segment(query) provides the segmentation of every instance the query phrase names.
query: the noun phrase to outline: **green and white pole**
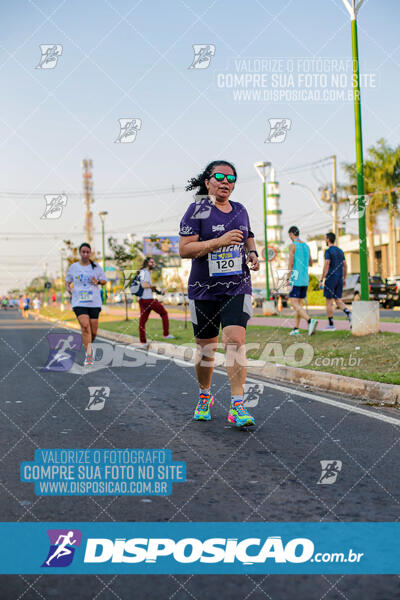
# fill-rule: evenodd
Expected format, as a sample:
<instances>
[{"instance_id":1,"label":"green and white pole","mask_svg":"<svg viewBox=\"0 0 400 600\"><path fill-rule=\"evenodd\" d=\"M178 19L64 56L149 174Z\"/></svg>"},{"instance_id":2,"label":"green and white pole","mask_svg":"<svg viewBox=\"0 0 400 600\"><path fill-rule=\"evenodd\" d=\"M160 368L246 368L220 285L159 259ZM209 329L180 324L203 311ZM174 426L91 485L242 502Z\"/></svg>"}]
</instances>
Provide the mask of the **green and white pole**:
<instances>
[{"instance_id":1,"label":"green and white pole","mask_svg":"<svg viewBox=\"0 0 400 600\"><path fill-rule=\"evenodd\" d=\"M361 104L359 78L358 36L357 31L357 14L364 0L351 0L351 5L349 0L342 0L350 15L351 19L352 46L353 68L353 80L355 127L356 161L357 196L358 212L359 247L361 300L369 300L368 261L366 227L366 213L364 190L364 175L362 133Z\"/></svg>"},{"instance_id":2,"label":"green and white pole","mask_svg":"<svg viewBox=\"0 0 400 600\"><path fill-rule=\"evenodd\" d=\"M268 214L267 207L267 174L271 166L271 162L259 162L254 164L254 166L263 183L263 204L264 238L265 254L266 294L266 299L263 306L264 314L273 314L275 311L274 302L270 300L269 272L268 249L267 215Z\"/></svg>"},{"instance_id":3,"label":"green and white pole","mask_svg":"<svg viewBox=\"0 0 400 600\"><path fill-rule=\"evenodd\" d=\"M263 184L263 203L264 225L264 233L265 253L266 275L266 301L270 300L269 272L268 251L268 243L267 220L267 209L266 186L266 182L264 177Z\"/></svg>"},{"instance_id":4,"label":"green and white pole","mask_svg":"<svg viewBox=\"0 0 400 600\"><path fill-rule=\"evenodd\" d=\"M104 273L106 268L105 259L105 231L104 222L105 216L109 214L108 213L107 211L103 211L98 213L101 221L101 225L102 245L102 266ZM106 286L103 286L103 304L104 306L107 302L107 295Z\"/></svg>"}]
</instances>

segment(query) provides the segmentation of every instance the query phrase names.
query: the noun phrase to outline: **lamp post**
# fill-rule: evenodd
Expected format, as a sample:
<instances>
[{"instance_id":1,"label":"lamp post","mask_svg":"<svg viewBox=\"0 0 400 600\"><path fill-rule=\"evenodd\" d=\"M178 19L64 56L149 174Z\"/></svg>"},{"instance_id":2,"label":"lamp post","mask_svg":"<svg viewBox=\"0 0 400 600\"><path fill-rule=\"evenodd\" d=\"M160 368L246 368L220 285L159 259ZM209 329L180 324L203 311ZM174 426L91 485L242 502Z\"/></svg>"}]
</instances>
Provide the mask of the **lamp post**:
<instances>
[{"instance_id":1,"label":"lamp post","mask_svg":"<svg viewBox=\"0 0 400 600\"><path fill-rule=\"evenodd\" d=\"M65 310L65 293L64 272L64 264L65 252L65 248L61 247L63 248L60 248L60 253L61 275L61 306L60 308L62 312Z\"/></svg>"},{"instance_id":2,"label":"lamp post","mask_svg":"<svg viewBox=\"0 0 400 600\"><path fill-rule=\"evenodd\" d=\"M364 172L363 159L362 136L361 106L359 76L358 42L357 25L357 16L362 4L364 0L342 0L350 15L351 21L352 45L353 69L353 80L354 102L355 124L356 162L357 191L358 207L359 252L360 258L360 274L361 300L369 300L368 264L367 257L366 221L365 210L364 183Z\"/></svg>"},{"instance_id":3,"label":"lamp post","mask_svg":"<svg viewBox=\"0 0 400 600\"><path fill-rule=\"evenodd\" d=\"M102 245L102 266L104 273L105 271L105 231L104 226L105 218L108 214L108 212L106 211L102 211L98 213L98 214L101 221L101 225ZM103 286L103 304L105 305L107 301L107 294L105 286Z\"/></svg>"},{"instance_id":4,"label":"lamp post","mask_svg":"<svg viewBox=\"0 0 400 600\"><path fill-rule=\"evenodd\" d=\"M357 16L364 0L343 0L344 5L348 11L351 19L353 70L353 83L355 127L356 165L357 195L359 247L360 271L360 291L361 301L353 303L352 318L352 335L361 336L379 332L379 301L369 301L369 288L367 250L365 203L363 151L362 140L361 101L360 97Z\"/></svg>"},{"instance_id":5,"label":"lamp post","mask_svg":"<svg viewBox=\"0 0 400 600\"><path fill-rule=\"evenodd\" d=\"M275 312L274 303L270 301L269 272L268 249L267 215L267 206L266 183L266 178L271 166L271 162L260 161L254 164L254 166L263 183L263 211L264 233L265 257L266 283L266 300L264 304L264 314Z\"/></svg>"}]
</instances>

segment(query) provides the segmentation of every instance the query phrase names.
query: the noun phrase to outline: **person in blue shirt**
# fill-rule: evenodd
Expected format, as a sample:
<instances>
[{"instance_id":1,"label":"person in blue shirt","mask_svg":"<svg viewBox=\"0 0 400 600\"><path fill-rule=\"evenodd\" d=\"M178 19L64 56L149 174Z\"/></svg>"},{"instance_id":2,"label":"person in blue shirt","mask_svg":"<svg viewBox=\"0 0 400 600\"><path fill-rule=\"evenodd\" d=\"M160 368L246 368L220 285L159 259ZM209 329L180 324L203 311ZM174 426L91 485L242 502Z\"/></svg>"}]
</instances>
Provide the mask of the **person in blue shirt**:
<instances>
[{"instance_id":1,"label":"person in blue shirt","mask_svg":"<svg viewBox=\"0 0 400 600\"><path fill-rule=\"evenodd\" d=\"M347 263L343 251L335 245L336 237L333 232L326 233L326 242L327 248L324 256L325 260L322 277L320 281L321 285L325 279L324 291L323 294L326 300L326 308L329 324L323 331L336 331L333 320L334 304L334 299L338 309L342 309L351 325L351 313L342 300L343 285L347 276Z\"/></svg>"},{"instance_id":2,"label":"person in blue shirt","mask_svg":"<svg viewBox=\"0 0 400 600\"><path fill-rule=\"evenodd\" d=\"M289 335L299 335L299 325L302 317L306 320L308 325L308 335L312 335L316 329L318 321L310 317L303 307L303 299L306 298L309 281L308 268L312 265L312 261L309 248L307 244L299 238L299 228L296 226L291 226L288 231L289 237L292 242L289 247L289 258L287 279L292 288L289 294L290 302L292 307L296 313L295 325Z\"/></svg>"}]
</instances>

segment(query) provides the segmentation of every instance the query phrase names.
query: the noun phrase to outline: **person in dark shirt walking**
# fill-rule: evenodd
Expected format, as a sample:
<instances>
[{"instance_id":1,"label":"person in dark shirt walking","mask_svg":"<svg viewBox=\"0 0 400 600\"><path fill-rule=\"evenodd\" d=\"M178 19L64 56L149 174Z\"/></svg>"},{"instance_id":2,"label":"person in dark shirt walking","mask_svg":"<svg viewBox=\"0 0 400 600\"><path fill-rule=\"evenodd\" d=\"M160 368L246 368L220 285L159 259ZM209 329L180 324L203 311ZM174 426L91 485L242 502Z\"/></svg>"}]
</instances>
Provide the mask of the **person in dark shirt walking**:
<instances>
[{"instance_id":1,"label":"person in dark shirt walking","mask_svg":"<svg viewBox=\"0 0 400 600\"><path fill-rule=\"evenodd\" d=\"M334 300L338 309L343 310L351 326L351 313L342 300L343 285L347 276L347 263L343 251L335 245L336 237L333 232L326 233L326 243L328 247L325 252L324 256L325 260L322 277L320 281L321 285L325 279L323 294L326 300L326 309L329 322L328 326L323 331L335 331L334 320L333 322Z\"/></svg>"}]
</instances>

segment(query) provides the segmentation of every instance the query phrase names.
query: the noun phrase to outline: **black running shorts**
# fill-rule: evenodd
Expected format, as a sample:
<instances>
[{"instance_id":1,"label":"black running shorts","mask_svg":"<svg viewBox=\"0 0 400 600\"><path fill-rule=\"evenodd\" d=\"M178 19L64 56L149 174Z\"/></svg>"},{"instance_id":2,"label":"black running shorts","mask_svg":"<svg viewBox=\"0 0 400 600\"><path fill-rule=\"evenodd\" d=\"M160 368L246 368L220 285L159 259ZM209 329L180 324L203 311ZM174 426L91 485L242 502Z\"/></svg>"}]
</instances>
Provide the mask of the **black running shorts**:
<instances>
[{"instance_id":1,"label":"black running shorts","mask_svg":"<svg viewBox=\"0 0 400 600\"><path fill-rule=\"evenodd\" d=\"M194 336L199 339L210 339L218 336L221 328L232 325L238 325L246 328L247 323L252 314L252 298L250 294L240 294L235 296L225 295L216 300L196 300L189 299L190 313L194 331Z\"/></svg>"},{"instance_id":2,"label":"black running shorts","mask_svg":"<svg viewBox=\"0 0 400 600\"><path fill-rule=\"evenodd\" d=\"M85 307L77 306L72 308L74 312L77 317L84 314L89 316L90 319L97 319L99 318L99 314L101 310L101 307Z\"/></svg>"}]
</instances>

